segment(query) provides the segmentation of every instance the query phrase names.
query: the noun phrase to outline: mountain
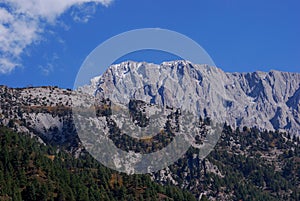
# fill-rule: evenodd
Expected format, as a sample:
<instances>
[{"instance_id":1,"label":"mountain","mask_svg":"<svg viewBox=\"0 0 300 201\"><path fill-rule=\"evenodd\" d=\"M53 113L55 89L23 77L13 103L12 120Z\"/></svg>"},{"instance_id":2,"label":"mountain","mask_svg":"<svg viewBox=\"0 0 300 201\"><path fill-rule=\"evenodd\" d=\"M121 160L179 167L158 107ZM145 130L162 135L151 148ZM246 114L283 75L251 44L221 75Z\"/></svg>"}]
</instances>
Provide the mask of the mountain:
<instances>
[{"instance_id":1,"label":"mountain","mask_svg":"<svg viewBox=\"0 0 300 201\"><path fill-rule=\"evenodd\" d=\"M256 126L262 129L286 131L296 135L300 135L300 74L276 71L264 72L240 73L226 73L219 68L203 65L193 64L187 61L178 61L164 62L159 65L142 62L134 62L130 61L110 66L102 76L93 78L90 85L82 88L86 91L102 93L106 97L112 99L116 102L124 103L128 103L130 99L135 99L142 100L149 103L160 105L165 105L194 112L198 115L204 117L210 116L216 122L226 122L235 127L251 126Z\"/></svg>"},{"instance_id":2,"label":"mountain","mask_svg":"<svg viewBox=\"0 0 300 201\"><path fill-rule=\"evenodd\" d=\"M217 68L204 65L192 64L186 61L165 62L160 65L132 61L110 66L103 75L93 78L90 85L84 86L77 91L92 94L96 92L109 98L113 95L116 102L129 102L130 98L139 99L149 103L160 105L166 105L191 111L203 117L209 116L214 121L226 122L233 127L255 126L261 129L286 131L294 135L300 135L300 74L274 71L267 73L263 72L243 73L226 73ZM39 87L11 88L4 86L0 86L0 124L6 125L11 121L19 132L30 132L39 136L46 141L60 144L65 143L74 144L78 142L72 122L72 97L78 98L77 102L83 102L80 96L72 96L73 92L69 89L61 89L57 87Z\"/></svg>"},{"instance_id":3,"label":"mountain","mask_svg":"<svg viewBox=\"0 0 300 201\"><path fill-rule=\"evenodd\" d=\"M12 129L20 135L29 134L38 138L48 152L41 152L39 161L45 161L45 155L53 155L57 158L61 157L61 152L69 154L70 160L76 160L80 167L74 166L78 171L87 168L100 168L94 159L92 164L80 158L89 156L89 162L92 158L86 151L78 135L74 121L74 104L86 109L92 106L96 109L96 116L90 118L86 123L91 125L85 129L89 134L91 127L104 128L104 132L120 150L142 153L154 153L174 141L178 128L190 123L181 121L185 111L201 116L199 135L207 136L211 123L225 121L216 146L205 159L196 147L198 142L203 143L203 139L192 139L192 145L182 157L168 167L150 174L151 180L165 186L172 185L189 191L200 200L300 200L300 162L299 123L299 74L273 71L266 73L261 72L247 73L226 73L215 67L193 64L186 61L163 62L159 65L146 63L126 62L109 67L103 75L93 78L90 85L84 86L75 91L48 86L42 87L10 88L6 86L0 86L0 125ZM123 116L122 107L114 107L113 103L128 103L129 114L135 124L141 127L149 125L150 121L146 115L159 111L160 107L166 107L166 114L157 112L165 129L155 136L129 137L122 129ZM4 153L21 154L15 150L31 149L22 145L20 141L10 141L0 150ZM19 180L17 173L19 166L10 165L7 169L12 178ZM8 161L12 164L19 164L20 156L13 159L12 154L8 154L8 158L1 158L1 162ZM119 119L113 119L112 113L121 108ZM81 187L85 190L94 182L87 180ZM11 186L9 195L1 194L0 198L7 199L13 195ZM37 185L32 182L32 174L26 175L31 187ZM131 183L125 188L132 193L136 192ZM67 164L62 163L65 172L72 171ZM94 106L90 99L95 96L99 102ZM114 178L125 177L123 173L116 173ZM158 190L159 194L168 200L164 191ZM53 145L59 147L54 151L46 146ZM34 169L42 172L49 171L43 167ZM62 188L51 188L56 193L61 192ZM113 197L121 192L115 191ZM28 152L31 158L36 156ZM64 181L55 179L59 183ZM170 192L166 195L171 198ZM135 175L127 177L132 179ZM34 167L29 164L29 169ZM26 189L23 185L20 189Z\"/></svg>"}]
</instances>

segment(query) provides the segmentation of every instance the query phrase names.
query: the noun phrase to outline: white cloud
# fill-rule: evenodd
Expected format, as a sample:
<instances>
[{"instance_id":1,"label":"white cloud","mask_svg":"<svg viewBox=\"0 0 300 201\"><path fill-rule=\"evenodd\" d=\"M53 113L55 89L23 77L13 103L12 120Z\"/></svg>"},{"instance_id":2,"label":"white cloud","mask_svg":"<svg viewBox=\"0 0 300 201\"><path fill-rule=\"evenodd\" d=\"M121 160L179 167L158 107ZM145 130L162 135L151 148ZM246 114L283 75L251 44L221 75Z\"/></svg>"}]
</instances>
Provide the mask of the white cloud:
<instances>
[{"instance_id":1,"label":"white cloud","mask_svg":"<svg viewBox=\"0 0 300 201\"><path fill-rule=\"evenodd\" d=\"M11 72L15 67L19 65L19 64L8 59L4 58L1 58L0 56L0 72L1 74L5 74Z\"/></svg>"},{"instance_id":2,"label":"white cloud","mask_svg":"<svg viewBox=\"0 0 300 201\"><path fill-rule=\"evenodd\" d=\"M71 16L72 16L74 21L76 22L85 23L89 21L89 20L96 11L96 10L95 6L79 6L71 12Z\"/></svg>"},{"instance_id":3,"label":"white cloud","mask_svg":"<svg viewBox=\"0 0 300 201\"><path fill-rule=\"evenodd\" d=\"M52 63L49 63L43 66L40 65L39 67L43 75L47 76L48 75L52 72L53 72L54 68Z\"/></svg>"},{"instance_id":4,"label":"white cloud","mask_svg":"<svg viewBox=\"0 0 300 201\"><path fill-rule=\"evenodd\" d=\"M21 55L26 47L41 40L41 33L43 33L45 25L48 23L55 25L57 18L67 10L72 7L76 8L77 7L81 8L85 3L92 3L95 5L101 4L107 7L112 0L3 0L0 4L0 73L7 73L11 71L19 65ZM91 16L96 11L90 7L86 7L88 8L78 14L72 12L72 16L76 22L78 21L83 22L87 22Z\"/></svg>"},{"instance_id":5,"label":"white cloud","mask_svg":"<svg viewBox=\"0 0 300 201\"><path fill-rule=\"evenodd\" d=\"M54 71L54 65L52 64L56 63L59 58L58 54L57 53L53 53L52 56L49 57L48 55L44 55L43 57L47 62L47 64L45 65L39 65L39 68L42 74L46 76L47 76Z\"/></svg>"}]
</instances>

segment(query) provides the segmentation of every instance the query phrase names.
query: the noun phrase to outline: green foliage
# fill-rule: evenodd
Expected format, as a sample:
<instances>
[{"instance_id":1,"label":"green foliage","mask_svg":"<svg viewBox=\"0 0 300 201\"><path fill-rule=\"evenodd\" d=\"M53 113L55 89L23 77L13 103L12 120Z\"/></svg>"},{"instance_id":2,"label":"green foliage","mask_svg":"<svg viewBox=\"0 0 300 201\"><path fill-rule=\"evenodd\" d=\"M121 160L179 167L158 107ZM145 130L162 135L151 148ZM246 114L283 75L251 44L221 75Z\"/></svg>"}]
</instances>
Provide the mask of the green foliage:
<instances>
[{"instance_id":1,"label":"green foliage","mask_svg":"<svg viewBox=\"0 0 300 201\"><path fill-rule=\"evenodd\" d=\"M180 186L188 181L189 185L185 187L191 190L196 196L206 191L206 196L202 196L202 200L207 200L210 196L219 200L252 200L300 200L300 192L299 188L300 182L300 165L299 138L289 137L284 133L265 131L261 132L257 129L244 127L241 132L238 128L234 131L229 126L225 126L223 133L214 150L208 156L204 161L194 157L198 154L198 149L190 148L186 155L173 165L169 167L173 172L177 173L179 185ZM215 170L212 170L211 164L215 165ZM187 171L187 176L182 173ZM200 184L195 184L196 180ZM210 163L210 168L207 164Z\"/></svg>"},{"instance_id":2,"label":"green foliage","mask_svg":"<svg viewBox=\"0 0 300 201\"><path fill-rule=\"evenodd\" d=\"M0 128L0 200L20 200L41 201L45 200L64 201L87 201L92 200L96 201L101 200L117 201L122 200L196 200L191 194L173 186L162 186L152 181L148 175L135 175L129 176L124 174L120 174L104 167L97 162L87 153L77 159L69 153L62 150L58 151L55 147L42 145L34 139L22 134L17 134L6 128Z\"/></svg>"}]
</instances>

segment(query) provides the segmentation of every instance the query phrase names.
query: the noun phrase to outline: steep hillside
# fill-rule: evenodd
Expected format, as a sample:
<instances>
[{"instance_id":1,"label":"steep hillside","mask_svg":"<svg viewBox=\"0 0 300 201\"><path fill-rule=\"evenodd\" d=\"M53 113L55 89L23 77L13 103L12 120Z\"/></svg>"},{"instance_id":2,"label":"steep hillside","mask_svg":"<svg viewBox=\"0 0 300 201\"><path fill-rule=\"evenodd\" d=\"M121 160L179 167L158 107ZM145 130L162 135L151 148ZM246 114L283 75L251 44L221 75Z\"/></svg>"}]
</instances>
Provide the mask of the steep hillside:
<instances>
[{"instance_id":1,"label":"steep hillside","mask_svg":"<svg viewBox=\"0 0 300 201\"><path fill-rule=\"evenodd\" d=\"M148 175L137 175L129 176L121 174L104 167L98 163L87 153L82 153L79 158L75 159L71 154L55 147L38 143L36 139L23 134L17 134L6 128L0 127L0 200L8 200L19 201L23 200L34 201L54 200L61 201L82 201L95 200L95 201L104 200L110 201L129 200L196 200L193 195L174 186L162 186L152 181Z\"/></svg>"}]
</instances>

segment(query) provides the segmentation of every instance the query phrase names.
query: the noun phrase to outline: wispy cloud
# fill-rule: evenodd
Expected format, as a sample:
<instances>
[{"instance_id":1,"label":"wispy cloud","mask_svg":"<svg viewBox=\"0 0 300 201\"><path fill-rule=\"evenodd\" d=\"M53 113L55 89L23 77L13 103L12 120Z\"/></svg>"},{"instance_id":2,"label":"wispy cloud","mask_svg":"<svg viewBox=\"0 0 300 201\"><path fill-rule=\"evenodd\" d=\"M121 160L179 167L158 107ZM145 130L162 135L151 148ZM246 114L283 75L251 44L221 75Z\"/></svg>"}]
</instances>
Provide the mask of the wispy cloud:
<instances>
[{"instance_id":1,"label":"wispy cloud","mask_svg":"<svg viewBox=\"0 0 300 201\"><path fill-rule=\"evenodd\" d=\"M55 25L58 18L62 14L67 10L71 8L82 8L87 3L93 3L93 5L101 4L108 7L112 0L2 0L0 4L0 73L9 73L16 67L20 65L20 57L26 47L38 42L42 39L41 35L43 32L46 24L50 24ZM88 6L81 12L72 12L73 19L77 22L87 22L95 11L95 7Z\"/></svg>"},{"instance_id":2,"label":"wispy cloud","mask_svg":"<svg viewBox=\"0 0 300 201\"><path fill-rule=\"evenodd\" d=\"M41 71L43 75L48 76L52 71L53 73L54 67L53 69L53 64L51 63L47 63L47 64L42 66L41 64L39 67L39 68Z\"/></svg>"},{"instance_id":3,"label":"wispy cloud","mask_svg":"<svg viewBox=\"0 0 300 201\"><path fill-rule=\"evenodd\" d=\"M4 74L11 71L13 69L18 65L19 65L19 64L6 58L1 58L0 56L0 73L3 74Z\"/></svg>"},{"instance_id":4,"label":"wispy cloud","mask_svg":"<svg viewBox=\"0 0 300 201\"><path fill-rule=\"evenodd\" d=\"M54 70L54 63L57 63L58 58L59 60L59 55L58 57L57 53L53 53L52 56L49 57L48 55L44 55L43 58L48 62L44 65L39 65L39 68L42 74L42 75L47 76L53 72Z\"/></svg>"},{"instance_id":5,"label":"wispy cloud","mask_svg":"<svg viewBox=\"0 0 300 201\"><path fill-rule=\"evenodd\" d=\"M73 18L73 19L75 22L86 23L91 19L93 15L96 11L96 7L92 5L86 5L88 6L82 5L81 6L77 6L71 13L71 15Z\"/></svg>"}]
</instances>

